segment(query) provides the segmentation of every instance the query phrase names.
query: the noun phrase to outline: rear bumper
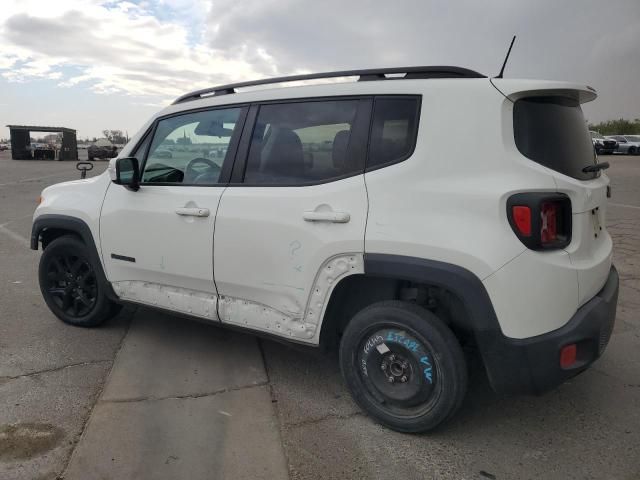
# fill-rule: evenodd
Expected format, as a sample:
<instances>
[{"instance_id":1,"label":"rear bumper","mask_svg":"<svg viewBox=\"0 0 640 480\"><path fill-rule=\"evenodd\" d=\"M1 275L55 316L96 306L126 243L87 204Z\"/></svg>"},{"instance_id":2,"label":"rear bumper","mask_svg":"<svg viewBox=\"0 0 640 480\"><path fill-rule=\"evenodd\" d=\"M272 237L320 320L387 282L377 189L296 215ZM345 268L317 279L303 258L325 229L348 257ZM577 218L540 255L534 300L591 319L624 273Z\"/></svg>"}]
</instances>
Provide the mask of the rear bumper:
<instances>
[{"instance_id":1,"label":"rear bumper","mask_svg":"<svg viewBox=\"0 0 640 480\"><path fill-rule=\"evenodd\" d=\"M581 307L577 311L566 325L549 333L525 339L514 339L505 337L500 330L476 332L478 341L489 378L494 390L503 393L541 393L552 389L588 368L603 352L609 340L615 320L619 283L619 279L615 267L611 267L606 284L593 298ZM577 361L572 367L564 369L560 365L560 350L567 344L577 344Z\"/></svg>"}]
</instances>

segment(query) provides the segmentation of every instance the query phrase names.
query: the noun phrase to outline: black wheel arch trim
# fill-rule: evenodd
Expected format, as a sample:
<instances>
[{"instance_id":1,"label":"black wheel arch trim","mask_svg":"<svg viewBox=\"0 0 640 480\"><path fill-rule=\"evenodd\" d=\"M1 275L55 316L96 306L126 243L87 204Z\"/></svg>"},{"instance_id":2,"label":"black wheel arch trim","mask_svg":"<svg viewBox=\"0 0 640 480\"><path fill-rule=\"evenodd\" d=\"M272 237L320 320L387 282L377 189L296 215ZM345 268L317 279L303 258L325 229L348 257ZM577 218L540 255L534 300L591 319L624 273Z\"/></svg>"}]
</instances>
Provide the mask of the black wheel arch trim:
<instances>
[{"instance_id":1,"label":"black wheel arch trim","mask_svg":"<svg viewBox=\"0 0 640 480\"><path fill-rule=\"evenodd\" d=\"M445 288L458 297L462 303L469 317L469 325L463 325L476 332L486 330L495 331L496 329L501 332L497 317L488 294L480 279L474 274L465 268L449 263L426 259L388 254L364 253L364 269L366 275L394 278L433 285L439 287Z\"/></svg>"},{"instance_id":2,"label":"black wheel arch trim","mask_svg":"<svg viewBox=\"0 0 640 480\"><path fill-rule=\"evenodd\" d=\"M457 297L467 314L466 318L459 320L456 325L472 333L483 360L486 371L493 389L500 392L510 389L508 383L509 379L495 359L500 358L500 352L506 339L502 332L494 308L487 291L480 279L470 271L460 266L440 261L388 254L364 253L364 270L367 275L400 279L444 288Z\"/></svg>"},{"instance_id":3,"label":"black wheel arch trim","mask_svg":"<svg viewBox=\"0 0 640 480\"><path fill-rule=\"evenodd\" d=\"M30 243L30 248L34 250L38 250L38 246L41 240L41 235L48 229L52 229L61 230L78 235L83 241L89 251L90 259L96 267L96 272L98 280L106 295L111 300L117 301L119 300L105 274L100 256L98 252L92 232L86 222L79 218L66 215L54 214L45 214L37 217L33 222Z\"/></svg>"}]
</instances>

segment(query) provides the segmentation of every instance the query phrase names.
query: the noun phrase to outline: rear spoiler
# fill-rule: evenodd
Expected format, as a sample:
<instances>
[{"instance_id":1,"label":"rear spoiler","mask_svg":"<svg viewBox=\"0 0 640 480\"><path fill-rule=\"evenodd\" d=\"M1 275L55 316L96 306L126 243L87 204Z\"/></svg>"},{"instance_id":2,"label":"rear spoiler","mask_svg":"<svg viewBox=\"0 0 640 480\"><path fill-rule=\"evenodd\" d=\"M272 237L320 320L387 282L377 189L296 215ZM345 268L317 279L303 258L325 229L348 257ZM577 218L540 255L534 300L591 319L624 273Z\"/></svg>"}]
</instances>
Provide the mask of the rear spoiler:
<instances>
[{"instance_id":1,"label":"rear spoiler","mask_svg":"<svg viewBox=\"0 0 640 480\"><path fill-rule=\"evenodd\" d=\"M585 103L595 100L597 96L595 89L589 86L565 82L555 81L533 80L507 79L492 78L490 80L493 86L508 99L514 102L521 98L535 96L559 96L571 98L581 103Z\"/></svg>"}]
</instances>

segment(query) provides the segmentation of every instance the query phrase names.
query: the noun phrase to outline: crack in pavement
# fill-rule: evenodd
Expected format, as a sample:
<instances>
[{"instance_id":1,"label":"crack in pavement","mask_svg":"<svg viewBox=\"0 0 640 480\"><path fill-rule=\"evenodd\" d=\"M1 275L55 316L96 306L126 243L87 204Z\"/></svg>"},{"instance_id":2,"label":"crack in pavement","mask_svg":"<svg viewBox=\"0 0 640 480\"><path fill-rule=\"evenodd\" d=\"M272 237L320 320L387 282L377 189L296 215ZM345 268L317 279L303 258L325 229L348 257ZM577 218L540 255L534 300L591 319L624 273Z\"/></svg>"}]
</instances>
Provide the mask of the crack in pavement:
<instances>
[{"instance_id":1,"label":"crack in pavement","mask_svg":"<svg viewBox=\"0 0 640 480\"><path fill-rule=\"evenodd\" d=\"M343 420L365 415L362 411L358 411L347 414L338 414L330 413L324 416L319 418L303 420L299 422L290 423L286 424L286 428L296 428L321 423L326 420L339 419Z\"/></svg>"},{"instance_id":2,"label":"crack in pavement","mask_svg":"<svg viewBox=\"0 0 640 480\"><path fill-rule=\"evenodd\" d=\"M124 313L127 320L126 328L111 362L111 368L106 376L101 388L96 394L94 398L93 404L89 413L86 417L81 428L80 434L76 437L74 437L74 444L68 455L64 460L61 472L56 478L64 479L65 476L75 453L86 432L88 424L103 393L106 384L110 377L115 365L117 357L119 354L129 333L132 318L136 311L136 310Z\"/></svg>"},{"instance_id":3,"label":"crack in pavement","mask_svg":"<svg viewBox=\"0 0 640 480\"><path fill-rule=\"evenodd\" d=\"M252 384L225 388L208 392L170 396L158 397L149 396L118 399L99 400L97 403L103 404L114 403L133 403L151 401L178 400L181 399L194 399L219 395L220 394L253 388L267 386L269 382L265 381Z\"/></svg>"},{"instance_id":4,"label":"crack in pavement","mask_svg":"<svg viewBox=\"0 0 640 480\"><path fill-rule=\"evenodd\" d=\"M59 371L70 368L105 363L109 363L113 360L95 360L93 361L89 361L70 364L60 366L51 368L18 375L12 376L0 376L0 381L6 381L40 375Z\"/></svg>"},{"instance_id":5,"label":"crack in pavement","mask_svg":"<svg viewBox=\"0 0 640 480\"><path fill-rule=\"evenodd\" d=\"M263 342L260 338L256 338L257 344L262 360L269 389L270 396L274 411L278 427L278 435L283 454L287 467L289 477L293 476L292 475L293 464L290 460L287 446L285 440L284 423L281 415L276 392L275 391L274 386L271 380L270 370L268 364L266 352L264 348Z\"/></svg>"}]
</instances>

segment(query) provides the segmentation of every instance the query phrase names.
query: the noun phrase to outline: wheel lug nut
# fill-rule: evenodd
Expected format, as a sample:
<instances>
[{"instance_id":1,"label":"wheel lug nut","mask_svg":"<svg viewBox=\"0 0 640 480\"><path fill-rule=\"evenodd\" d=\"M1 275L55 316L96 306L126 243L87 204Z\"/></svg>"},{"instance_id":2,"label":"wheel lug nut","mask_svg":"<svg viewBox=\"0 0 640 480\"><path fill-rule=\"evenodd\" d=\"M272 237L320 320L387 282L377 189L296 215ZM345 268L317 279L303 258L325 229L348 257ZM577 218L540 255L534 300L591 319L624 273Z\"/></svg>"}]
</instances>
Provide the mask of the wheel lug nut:
<instances>
[{"instance_id":1,"label":"wheel lug nut","mask_svg":"<svg viewBox=\"0 0 640 480\"><path fill-rule=\"evenodd\" d=\"M395 380L393 376L389 376L388 379L389 383L394 383Z\"/></svg>"},{"instance_id":2,"label":"wheel lug nut","mask_svg":"<svg viewBox=\"0 0 640 480\"><path fill-rule=\"evenodd\" d=\"M404 383L408 380L407 377L408 376L403 375L401 378L401 382Z\"/></svg>"}]
</instances>

